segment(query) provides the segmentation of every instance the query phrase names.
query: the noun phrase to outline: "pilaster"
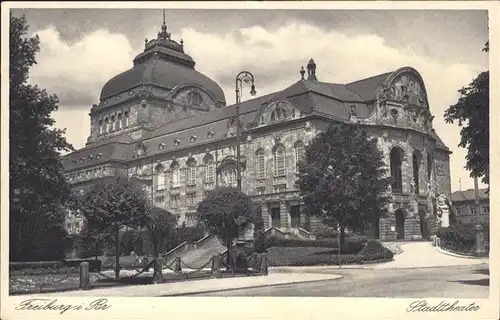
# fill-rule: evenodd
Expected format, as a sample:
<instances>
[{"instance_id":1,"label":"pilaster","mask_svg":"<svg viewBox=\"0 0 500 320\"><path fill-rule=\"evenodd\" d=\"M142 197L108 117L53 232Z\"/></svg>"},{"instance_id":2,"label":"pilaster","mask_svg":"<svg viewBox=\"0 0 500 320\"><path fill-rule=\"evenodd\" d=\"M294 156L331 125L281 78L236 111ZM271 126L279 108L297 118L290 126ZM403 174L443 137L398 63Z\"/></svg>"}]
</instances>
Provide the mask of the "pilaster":
<instances>
[{"instance_id":1,"label":"pilaster","mask_svg":"<svg viewBox=\"0 0 500 320\"><path fill-rule=\"evenodd\" d=\"M264 228L267 229L271 227L272 226L271 215L269 214L268 205L267 203L263 203L265 204L261 204L261 210L262 218L264 222Z\"/></svg>"},{"instance_id":2,"label":"pilaster","mask_svg":"<svg viewBox=\"0 0 500 320\"><path fill-rule=\"evenodd\" d=\"M289 212L288 203L285 201L280 201L280 226L281 228L285 228L287 229L291 227L291 217Z\"/></svg>"}]
</instances>

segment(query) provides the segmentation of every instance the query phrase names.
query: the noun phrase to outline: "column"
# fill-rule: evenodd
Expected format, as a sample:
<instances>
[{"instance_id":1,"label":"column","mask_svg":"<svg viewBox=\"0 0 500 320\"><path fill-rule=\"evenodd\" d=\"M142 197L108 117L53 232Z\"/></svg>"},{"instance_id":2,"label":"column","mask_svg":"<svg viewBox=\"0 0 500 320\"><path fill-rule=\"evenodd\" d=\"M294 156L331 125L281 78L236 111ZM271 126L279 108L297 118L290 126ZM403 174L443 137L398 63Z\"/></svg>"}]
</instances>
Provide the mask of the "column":
<instances>
[{"instance_id":1,"label":"column","mask_svg":"<svg viewBox=\"0 0 500 320\"><path fill-rule=\"evenodd\" d=\"M285 201L280 201L280 226L281 228L285 228L287 229L291 227L291 219L288 207L288 203Z\"/></svg>"},{"instance_id":2,"label":"column","mask_svg":"<svg viewBox=\"0 0 500 320\"><path fill-rule=\"evenodd\" d=\"M271 227L272 225L271 217L268 211L268 205L267 203L263 203L262 205L261 203L261 210L262 218L264 222L264 228L267 229Z\"/></svg>"}]
</instances>

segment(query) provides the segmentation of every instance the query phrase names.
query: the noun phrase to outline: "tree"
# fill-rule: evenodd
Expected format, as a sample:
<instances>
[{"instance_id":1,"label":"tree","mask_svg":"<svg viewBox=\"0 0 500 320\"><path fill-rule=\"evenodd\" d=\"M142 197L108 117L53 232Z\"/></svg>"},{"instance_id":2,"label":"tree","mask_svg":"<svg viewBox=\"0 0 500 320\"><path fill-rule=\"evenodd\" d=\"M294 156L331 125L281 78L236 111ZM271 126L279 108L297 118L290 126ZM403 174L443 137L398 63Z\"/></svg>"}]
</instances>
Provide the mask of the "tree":
<instances>
[{"instance_id":1,"label":"tree","mask_svg":"<svg viewBox=\"0 0 500 320\"><path fill-rule=\"evenodd\" d=\"M9 59L10 125L9 131L10 147L9 155L10 211L10 259L15 261L61 259L65 249L60 246L66 241L66 233L63 227L64 217L63 207L70 196L70 190L64 178L62 165L60 161L60 152L74 150L64 137L65 131L52 128L54 122L50 114L58 109L58 98L35 85L28 84L30 67L36 64L36 55L39 49L39 37L27 37L28 24L25 17L16 17L10 14Z\"/></svg>"},{"instance_id":2,"label":"tree","mask_svg":"<svg viewBox=\"0 0 500 320\"><path fill-rule=\"evenodd\" d=\"M299 165L299 174L296 182L301 196L304 202L305 212L308 216L315 215L321 217L324 223L331 226L340 227L340 244L342 248L345 241L345 227L361 230L369 226L373 227L384 213L389 199L386 192L390 181L382 154L377 148L376 139L369 139L365 131L358 130L357 126L342 124L337 127L331 126L324 132L315 137L305 149L305 158Z\"/></svg>"},{"instance_id":3,"label":"tree","mask_svg":"<svg viewBox=\"0 0 500 320\"><path fill-rule=\"evenodd\" d=\"M456 120L461 128L461 139L458 146L467 149L466 162L465 168L470 171L471 177L482 178L482 182L489 185L489 86L489 71L481 72L467 87L457 90L461 95L457 103L449 107L445 112L444 116L447 123L454 123ZM489 42L487 42L483 51L489 53Z\"/></svg>"},{"instance_id":4,"label":"tree","mask_svg":"<svg viewBox=\"0 0 500 320\"><path fill-rule=\"evenodd\" d=\"M82 258L95 257L95 259L102 254L103 248L110 242L109 235L103 235L99 233L94 230L89 229L87 221L78 235L78 241L77 239L79 257Z\"/></svg>"},{"instance_id":5,"label":"tree","mask_svg":"<svg viewBox=\"0 0 500 320\"><path fill-rule=\"evenodd\" d=\"M150 207L148 210L148 216L146 220L145 228L147 229L152 248L154 260L154 266L153 283L163 283L162 266L159 260L159 255L166 247L166 242L174 242L175 228L177 224L177 220L173 214L163 209L155 207Z\"/></svg>"},{"instance_id":6,"label":"tree","mask_svg":"<svg viewBox=\"0 0 500 320\"><path fill-rule=\"evenodd\" d=\"M216 235L222 243L225 243L228 249L227 260L227 267L231 265L230 253L232 248L233 241L238 235L240 228L244 227L249 223L253 223L254 218L253 205L252 200L246 195L238 189L234 188L219 188L209 193L209 195L199 203L197 210L199 222L211 233Z\"/></svg>"},{"instance_id":7,"label":"tree","mask_svg":"<svg viewBox=\"0 0 500 320\"><path fill-rule=\"evenodd\" d=\"M115 244L115 276L118 280L120 269L119 263L120 249L120 230L125 227L137 228L145 225L147 216L148 204L145 194L140 184L136 181L121 176L93 185L87 193L83 194L79 200L79 209L86 219L87 228L95 234L111 237Z\"/></svg>"}]
</instances>

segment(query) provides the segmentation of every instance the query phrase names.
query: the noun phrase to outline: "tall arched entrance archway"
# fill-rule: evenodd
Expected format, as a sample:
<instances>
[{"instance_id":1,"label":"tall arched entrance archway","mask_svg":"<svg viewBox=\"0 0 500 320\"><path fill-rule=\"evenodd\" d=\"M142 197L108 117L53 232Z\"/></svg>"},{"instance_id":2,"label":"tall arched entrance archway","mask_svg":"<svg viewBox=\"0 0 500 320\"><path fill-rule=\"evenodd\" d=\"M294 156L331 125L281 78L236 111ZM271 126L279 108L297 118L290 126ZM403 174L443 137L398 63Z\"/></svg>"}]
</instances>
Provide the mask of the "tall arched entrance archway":
<instances>
[{"instance_id":1,"label":"tall arched entrance archway","mask_svg":"<svg viewBox=\"0 0 500 320\"><path fill-rule=\"evenodd\" d=\"M399 209L395 211L396 225L397 239L403 239L405 238L404 231L405 217L405 213L403 209Z\"/></svg>"},{"instance_id":2,"label":"tall arched entrance archway","mask_svg":"<svg viewBox=\"0 0 500 320\"><path fill-rule=\"evenodd\" d=\"M426 219L426 215L424 210L420 210L419 212L420 224L420 228L421 234L423 239L428 239L429 235L429 230Z\"/></svg>"}]
</instances>

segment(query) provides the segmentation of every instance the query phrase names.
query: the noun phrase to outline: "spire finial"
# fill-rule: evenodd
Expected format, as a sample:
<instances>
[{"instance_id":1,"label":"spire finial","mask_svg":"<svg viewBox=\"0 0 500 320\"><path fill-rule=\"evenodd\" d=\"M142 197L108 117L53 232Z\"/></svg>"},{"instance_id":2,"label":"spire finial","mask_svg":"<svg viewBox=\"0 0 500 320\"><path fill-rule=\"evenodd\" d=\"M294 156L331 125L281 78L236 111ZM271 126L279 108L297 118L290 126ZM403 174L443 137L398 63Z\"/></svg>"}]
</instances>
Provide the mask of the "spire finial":
<instances>
[{"instance_id":1,"label":"spire finial","mask_svg":"<svg viewBox=\"0 0 500 320\"><path fill-rule=\"evenodd\" d=\"M167 32L166 20L165 15L165 9L163 9L163 22L161 28L161 32L158 33L158 39L170 39L170 33Z\"/></svg>"},{"instance_id":2,"label":"spire finial","mask_svg":"<svg viewBox=\"0 0 500 320\"><path fill-rule=\"evenodd\" d=\"M307 66L308 74L308 78L307 80L317 81L316 72L316 65L313 59L311 58Z\"/></svg>"}]
</instances>

